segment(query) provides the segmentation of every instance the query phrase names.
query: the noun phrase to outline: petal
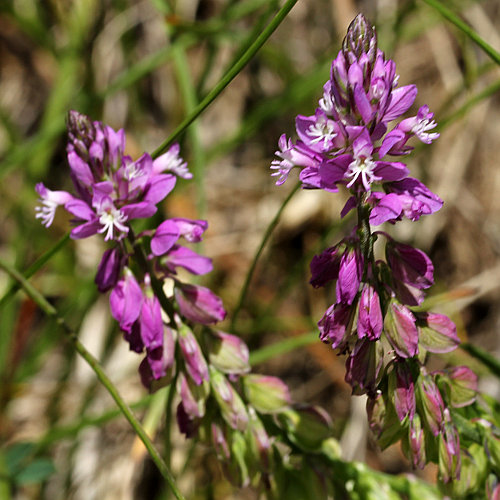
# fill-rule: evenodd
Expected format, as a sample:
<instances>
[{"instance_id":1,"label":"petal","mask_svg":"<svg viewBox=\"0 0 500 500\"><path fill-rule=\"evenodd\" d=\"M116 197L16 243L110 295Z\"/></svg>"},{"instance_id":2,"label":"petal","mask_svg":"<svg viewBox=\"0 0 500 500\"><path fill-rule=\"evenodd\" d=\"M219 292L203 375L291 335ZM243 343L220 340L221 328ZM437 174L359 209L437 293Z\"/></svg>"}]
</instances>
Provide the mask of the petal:
<instances>
[{"instance_id":1,"label":"petal","mask_svg":"<svg viewBox=\"0 0 500 500\"><path fill-rule=\"evenodd\" d=\"M180 230L178 224L174 220L168 219L157 227L155 234L151 240L151 250L154 255L159 256L168 252L180 237Z\"/></svg>"},{"instance_id":2,"label":"petal","mask_svg":"<svg viewBox=\"0 0 500 500\"><path fill-rule=\"evenodd\" d=\"M415 100L417 93L417 87L414 85L407 85L393 90L391 96L390 104L384 114L382 121L386 123L399 117L409 109Z\"/></svg>"}]
</instances>

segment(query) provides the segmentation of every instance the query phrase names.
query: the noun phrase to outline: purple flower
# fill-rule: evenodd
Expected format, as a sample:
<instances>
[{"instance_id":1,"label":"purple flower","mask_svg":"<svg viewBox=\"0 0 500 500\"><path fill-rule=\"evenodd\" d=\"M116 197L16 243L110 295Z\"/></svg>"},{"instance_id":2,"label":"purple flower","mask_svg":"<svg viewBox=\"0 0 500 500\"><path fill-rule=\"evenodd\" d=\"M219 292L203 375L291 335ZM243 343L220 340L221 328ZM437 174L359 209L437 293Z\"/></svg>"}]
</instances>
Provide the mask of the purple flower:
<instances>
[{"instance_id":1,"label":"purple flower","mask_svg":"<svg viewBox=\"0 0 500 500\"><path fill-rule=\"evenodd\" d=\"M425 289L430 287L434 283L433 275L434 267L429 257L422 251L409 245L407 245L390 241L386 246L386 258L394 277L402 282L419 289Z\"/></svg>"},{"instance_id":2,"label":"purple flower","mask_svg":"<svg viewBox=\"0 0 500 500\"><path fill-rule=\"evenodd\" d=\"M208 366L197 341L192 331L186 326L186 325L182 325L179 329L179 337L178 339L188 373L195 384L199 385L209 378L208 370Z\"/></svg>"},{"instance_id":3,"label":"purple flower","mask_svg":"<svg viewBox=\"0 0 500 500\"><path fill-rule=\"evenodd\" d=\"M319 153L328 152L335 148L339 149L343 145L344 141L340 131L339 125L333 120L327 117L326 113L322 109L317 109L315 115L307 117L300 115L296 117L296 128L298 136L306 146Z\"/></svg>"},{"instance_id":4,"label":"purple flower","mask_svg":"<svg viewBox=\"0 0 500 500\"><path fill-rule=\"evenodd\" d=\"M153 161L153 173L158 174L164 172L171 172L179 177L186 179L190 179L194 176L189 171L187 167L187 163L182 160L179 155L180 149L179 145L175 142L168 151Z\"/></svg>"},{"instance_id":5,"label":"purple flower","mask_svg":"<svg viewBox=\"0 0 500 500\"><path fill-rule=\"evenodd\" d=\"M142 309L143 294L140 287L131 271L127 268L125 268L123 277L113 289L110 295L110 307L112 315L119 323L122 330L129 332L134 322L138 319Z\"/></svg>"},{"instance_id":6,"label":"purple flower","mask_svg":"<svg viewBox=\"0 0 500 500\"><path fill-rule=\"evenodd\" d=\"M161 315L161 309L160 304L157 298L153 293L150 286L150 280L148 275L145 275L145 281L146 287L143 299L140 317L141 337L145 347L150 351L159 347L163 347L163 323Z\"/></svg>"},{"instance_id":7,"label":"purple flower","mask_svg":"<svg viewBox=\"0 0 500 500\"><path fill-rule=\"evenodd\" d=\"M330 306L325 313L322 319L318 322L318 326L320 333L320 340L326 343L330 343L334 349L338 347L344 348L352 328L352 324L354 316L354 309L353 305L338 303Z\"/></svg>"},{"instance_id":8,"label":"purple flower","mask_svg":"<svg viewBox=\"0 0 500 500\"><path fill-rule=\"evenodd\" d=\"M356 246L345 251L341 258L339 266L338 279L336 287L337 302L349 304L352 304L359 290L363 269L364 261L360 250Z\"/></svg>"},{"instance_id":9,"label":"purple flower","mask_svg":"<svg viewBox=\"0 0 500 500\"><path fill-rule=\"evenodd\" d=\"M399 181L385 184L384 187L388 193L395 193L399 198L402 208L402 214L409 219L413 221L417 220L423 215L428 215L436 212L443 206L443 201L418 180L410 177Z\"/></svg>"},{"instance_id":10,"label":"purple flower","mask_svg":"<svg viewBox=\"0 0 500 500\"><path fill-rule=\"evenodd\" d=\"M408 173L408 169L403 163L397 162L391 162L377 161L372 158L373 148L372 140L366 128L363 128L362 132L355 138L352 145L353 149L353 155L344 155L335 160L334 163L344 165L348 161L347 169L344 176L347 181L347 187L350 188L355 185L362 187L366 191L370 191L372 183L380 181L397 181L405 178Z\"/></svg>"},{"instance_id":11,"label":"purple flower","mask_svg":"<svg viewBox=\"0 0 500 500\"><path fill-rule=\"evenodd\" d=\"M367 337L368 339L373 340L380 338L383 326L383 320L379 297L374 288L369 284L365 284L363 287L359 303L359 312L357 326L357 333L359 338Z\"/></svg>"},{"instance_id":12,"label":"purple flower","mask_svg":"<svg viewBox=\"0 0 500 500\"><path fill-rule=\"evenodd\" d=\"M208 383L196 385L180 371L177 383L177 391L181 398L184 410L191 419L200 418L205 415L205 403L209 393L209 387Z\"/></svg>"},{"instance_id":13,"label":"purple flower","mask_svg":"<svg viewBox=\"0 0 500 500\"><path fill-rule=\"evenodd\" d=\"M95 279L96 284L100 292L103 293L114 287L117 283L126 259L119 246L105 251L101 259Z\"/></svg>"},{"instance_id":14,"label":"purple flower","mask_svg":"<svg viewBox=\"0 0 500 500\"><path fill-rule=\"evenodd\" d=\"M198 285L185 284L178 282L175 288L175 297L181 313L186 318L197 323L206 324L214 324L224 319L227 314L223 306L222 300L209 289Z\"/></svg>"},{"instance_id":15,"label":"purple flower","mask_svg":"<svg viewBox=\"0 0 500 500\"><path fill-rule=\"evenodd\" d=\"M346 360L346 374L345 378L346 382L350 384L353 390L353 394L374 394L378 383L383 360L383 349L379 341L371 341L365 338L357 341L352 352Z\"/></svg>"},{"instance_id":16,"label":"purple flower","mask_svg":"<svg viewBox=\"0 0 500 500\"><path fill-rule=\"evenodd\" d=\"M58 206L64 205L74 198L68 193L64 191L52 191L45 187L43 183L38 183L36 186L36 191L40 197L39 201L42 205L35 208L36 213L35 217L42 219L42 224L48 227L53 223L55 212Z\"/></svg>"},{"instance_id":17,"label":"purple flower","mask_svg":"<svg viewBox=\"0 0 500 500\"><path fill-rule=\"evenodd\" d=\"M193 274L198 275L202 275L211 272L213 268L212 261L210 258L201 255L188 248L178 245L174 245L164 257L159 261L158 266L159 270L163 271L167 277L170 274L176 274L177 267L181 267Z\"/></svg>"},{"instance_id":18,"label":"purple flower","mask_svg":"<svg viewBox=\"0 0 500 500\"><path fill-rule=\"evenodd\" d=\"M316 288L324 286L330 281L338 279L342 254L345 248L343 241L338 244L324 251L319 255L314 256L310 264L311 277L310 282L311 285Z\"/></svg>"},{"instance_id":19,"label":"purple flower","mask_svg":"<svg viewBox=\"0 0 500 500\"><path fill-rule=\"evenodd\" d=\"M414 383L410 368L403 362L396 362L389 378L389 390L394 400L394 406L399 419L402 423L405 418L408 418L411 422L414 418L416 407L415 392Z\"/></svg>"}]
</instances>

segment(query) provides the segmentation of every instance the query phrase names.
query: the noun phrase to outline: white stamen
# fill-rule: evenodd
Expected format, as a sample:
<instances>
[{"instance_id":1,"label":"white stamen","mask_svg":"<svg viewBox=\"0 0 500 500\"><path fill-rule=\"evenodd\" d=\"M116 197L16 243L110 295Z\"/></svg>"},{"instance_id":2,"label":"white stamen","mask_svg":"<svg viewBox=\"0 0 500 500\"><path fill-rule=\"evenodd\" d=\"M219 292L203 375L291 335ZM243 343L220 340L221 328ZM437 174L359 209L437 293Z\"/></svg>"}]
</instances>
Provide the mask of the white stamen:
<instances>
[{"instance_id":1,"label":"white stamen","mask_svg":"<svg viewBox=\"0 0 500 500\"><path fill-rule=\"evenodd\" d=\"M119 209L112 207L102 212L98 221L104 226L97 232L102 233L106 233L105 237L105 241L113 239L114 235L113 236L114 227L123 232L128 234L128 227L122 224L128 219Z\"/></svg>"},{"instance_id":2,"label":"white stamen","mask_svg":"<svg viewBox=\"0 0 500 500\"><path fill-rule=\"evenodd\" d=\"M412 131L422 142L426 142L427 140L431 141L439 137L439 133L427 133L427 131L431 130L437 126L437 124L434 120L424 119L418 122L412 127Z\"/></svg>"},{"instance_id":3,"label":"white stamen","mask_svg":"<svg viewBox=\"0 0 500 500\"><path fill-rule=\"evenodd\" d=\"M48 227L52 224L53 220L54 220L55 212L59 204L53 201L46 199L39 199L42 205L35 207L36 214L34 218L38 218L42 219L42 224Z\"/></svg>"},{"instance_id":4,"label":"white stamen","mask_svg":"<svg viewBox=\"0 0 500 500\"><path fill-rule=\"evenodd\" d=\"M376 181L381 180L381 177L376 176L373 172L376 166L376 163L370 159L366 158L356 158L349 166L347 171L345 175L347 178L351 178L350 182L345 186L349 188L355 183L357 179L361 176L361 180L364 187L366 191L369 191L372 183Z\"/></svg>"},{"instance_id":5,"label":"white stamen","mask_svg":"<svg viewBox=\"0 0 500 500\"><path fill-rule=\"evenodd\" d=\"M328 147L328 143L337 135L334 131L334 124L331 120L319 119L314 124L309 126L307 133L309 136L313 138L310 142L314 144L323 141L323 147L326 148Z\"/></svg>"}]
</instances>

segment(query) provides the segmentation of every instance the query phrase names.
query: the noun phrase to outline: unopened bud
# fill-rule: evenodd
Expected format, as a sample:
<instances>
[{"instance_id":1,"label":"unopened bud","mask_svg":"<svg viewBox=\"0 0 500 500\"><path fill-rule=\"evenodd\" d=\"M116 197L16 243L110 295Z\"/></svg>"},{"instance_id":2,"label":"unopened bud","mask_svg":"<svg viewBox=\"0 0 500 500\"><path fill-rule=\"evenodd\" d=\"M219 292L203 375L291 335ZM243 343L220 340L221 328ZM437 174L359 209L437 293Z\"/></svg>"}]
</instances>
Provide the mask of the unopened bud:
<instances>
[{"instance_id":1,"label":"unopened bud","mask_svg":"<svg viewBox=\"0 0 500 500\"><path fill-rule=\"evenodd\" d=\"M291 400L288 387L282 380L276 377L254 374L244 376L244 381L245 393L250 404L257 410L262 413L275 413L285 408L290 404Z\"/></svg>"},{"instance_id":2,"label":"unopened bud","mask_svg":"<svg viewBox=\"0 0 500 500\"><path fill-rule=\"evenodd\" d=\"M247 345L237 336L218 331L214 331L210 339L209 354L210 363L215 366L218 370L228 374L240 374L250 372L249 359L249 351Z\"/></svg>"}]
</instances>

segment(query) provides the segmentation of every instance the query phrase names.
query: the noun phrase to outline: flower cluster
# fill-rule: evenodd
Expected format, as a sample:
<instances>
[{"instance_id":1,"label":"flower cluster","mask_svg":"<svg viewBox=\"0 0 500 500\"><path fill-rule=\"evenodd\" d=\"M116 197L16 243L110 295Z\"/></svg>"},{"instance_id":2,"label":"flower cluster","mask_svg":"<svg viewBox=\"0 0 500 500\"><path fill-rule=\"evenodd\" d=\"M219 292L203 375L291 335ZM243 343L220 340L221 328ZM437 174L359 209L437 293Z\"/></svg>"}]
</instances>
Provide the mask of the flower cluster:
<instances>
[{"instance_id":1,"label":"flower cluster","mask_svg":"<svg viewBox=\"0 0 500 500\"><path fill-rule=\"evenodd\" d=\"M110 309L132 351L145 355L138 369L143 385L152 392L170 384L175 385L179 398L176 414L180 430L188 437L198 437L214 448L230 479L241 485L262 482L271 487L271 463L276 455L291 454L285 445L275 446L275 435L284 435L302 449L309 450L312 442L317 447L332 437L329 417L315 407L296 407L292 405L288 387L278 378L250 373L248 346L237 336L209 328L225 318L226 313L221 299L206 287L183 282L179 276L179 269L194 275L204 275L212 270L212 261L180 243L198 243L207 227L207 221L181 218L167 219L154 228L135 235L131 223L133 219L148 218L157 212L159 203L173 190L177 177L192 178L184 161L180 158L178 145L172 146L168 152L154 160L145 152L136 162L124 154L125 135L123 130L117 131L72 110L69 114L67 157L76 194L48 189L42 183L35 186L41 200L36 215L47 226L52 225L57 207L61 206L74 217L71 236L74 240L101 233L110 246L104 251L94 280L101 293L109 292ZM274 436L263 423L267 417L276 420L271 426ZM168 296L164 290L167 281L173 292Z\"/></svg>"},{"instance_id":2,"label":"flower cluster","mask_svg":"<svg viewBox=\"0 0 500 500\"><path fill-rule=\"evenodd\" d=\"M330 76L314 115L296 117L297 142L281 135L277 157L271 164L272 176L278 176L277 185L283 184L293 168L298 167L303 188L337 192L342 185L351 194L341 213L342 218L353 209L357 210L357 225L348 237L314 257L311 263L311 283L315 288L335 283L335 300L318 323L321 340L346 354L346 381L352 386L354 394L367 394L370 421L382 447L401 439L405 452L415 467L423 467L427 461L439 462L442 481L446 482L460 474L460 444L453 418L453 407L467 406L474 400L476 376L464 366L448 372L426 373L424 365L427 352L444 353L452 351L459 343L454 323L444 315L411 310L423 302L426 290L433 284L433 263L424 252L409 245L397 242L385 232L371 230L385 222L395 223L404 217L413 221L439 210L444 202L419 180L409 176L409 169L399 159L413 150L409 142L413 136L428 145L440 135L433 131L436 124L427 106L422 106L414 117L400 119L414 102L417 92L415 85L398 86L395 64L378 49L375 31L361 14L350 25L341 50L332 64ZM442 391L444 387L461 387L467 394L466 399L453 400L453 392ZM376 259L374 249L382 240L385 244L385 259Z\"/></svg>"}]
</instances>

